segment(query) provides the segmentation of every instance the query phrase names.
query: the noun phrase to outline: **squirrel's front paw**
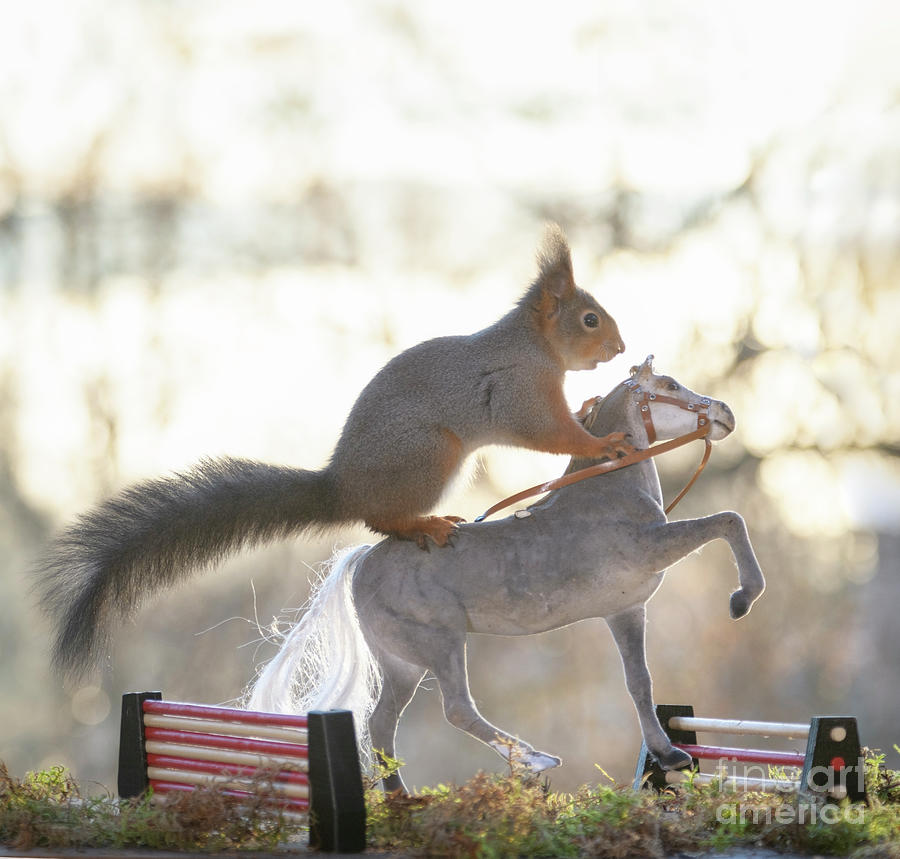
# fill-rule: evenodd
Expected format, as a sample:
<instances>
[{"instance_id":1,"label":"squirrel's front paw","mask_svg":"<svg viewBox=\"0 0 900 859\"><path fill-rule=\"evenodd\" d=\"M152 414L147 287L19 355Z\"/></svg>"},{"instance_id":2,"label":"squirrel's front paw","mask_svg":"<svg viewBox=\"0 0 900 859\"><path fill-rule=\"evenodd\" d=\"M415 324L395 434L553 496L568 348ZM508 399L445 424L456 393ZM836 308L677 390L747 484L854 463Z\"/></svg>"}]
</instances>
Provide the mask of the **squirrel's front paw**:
<instances>
[{"instance_id":1,"label":"squirrel's front paw","mask_svg":"<svg viewBox=\"0 0 900 859\"><path fill-rule=\"evenodd\" d=\"M577 412L573 413L574 418L582 423L587 419L592 409L603 401L603 396L598 395L585 400L581 407Z\"/></svg>"},{"instance_id":2,"label":"squirrel's front paw","mask_svg":"<svg viewBox=\"0 0 900 859\"><path fill-rule=\"evenodd\" d=\"M634 452L634 447L625 441L625 434L621 432L616 432L603 437L600 441L603 445L605 449L605 455L612 459L626 456Z\"/></svg>"}]
</instances>

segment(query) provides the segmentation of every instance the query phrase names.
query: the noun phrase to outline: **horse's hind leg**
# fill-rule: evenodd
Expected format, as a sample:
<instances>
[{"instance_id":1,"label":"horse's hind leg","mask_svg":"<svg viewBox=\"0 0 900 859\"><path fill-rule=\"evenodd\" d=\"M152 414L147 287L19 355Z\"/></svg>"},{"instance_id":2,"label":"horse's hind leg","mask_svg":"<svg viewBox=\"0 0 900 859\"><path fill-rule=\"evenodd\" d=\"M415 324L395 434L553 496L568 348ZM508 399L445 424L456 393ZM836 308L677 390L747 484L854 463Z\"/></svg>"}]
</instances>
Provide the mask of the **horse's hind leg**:
<instances>
[{"instance_id":1,"label":"horse's hind leg","mask_svg":"<svg viewBox=\"0 0 900 859\"><path fill-rule=\"evenodd\" d=\"M425 673L425 669L380 651L378 658L382 673L382 690L378 701L369 719L368 725L373 751L377 758L383 763L387 763L386 758L396 759L395 742L398 723L403 711L412 699ZM389 792L399 789L405 793L408 792L400 774L396 771L391 773L383 779L383 788Z\"/></svg>"},{"instance_id":2,"label":"horse's hind leg","mask_svg":"<svg viewBox=\"0 0 900 859\"><path fill-rule=\"evenodd\" d=\"M605 619L613 635L622 660L627 688L637 711L644 740L648 748L664 769L679 769L691 764L691 756L674 747L660 724L656 714L652 692L652 682L645 656L645 606L642 604Z\"/></svg>"},{"instance_id":3,"label":"horse's hind leg","mask_svg":"<svg viewBox=\"0 0 900 859\"><path fill-rule=\"evenodd\" d=\"M441 657L438 664L433 664L431 668L440 686L445 717L453 726L490 746L504 758L523 765L534 773L560 765L562 761L557 757L538 751L528 744L510 735L488 722L478 711L470 693L467 676L465 636L447 642L448 647L440 649Z\"/></svg>"}]
</instances>

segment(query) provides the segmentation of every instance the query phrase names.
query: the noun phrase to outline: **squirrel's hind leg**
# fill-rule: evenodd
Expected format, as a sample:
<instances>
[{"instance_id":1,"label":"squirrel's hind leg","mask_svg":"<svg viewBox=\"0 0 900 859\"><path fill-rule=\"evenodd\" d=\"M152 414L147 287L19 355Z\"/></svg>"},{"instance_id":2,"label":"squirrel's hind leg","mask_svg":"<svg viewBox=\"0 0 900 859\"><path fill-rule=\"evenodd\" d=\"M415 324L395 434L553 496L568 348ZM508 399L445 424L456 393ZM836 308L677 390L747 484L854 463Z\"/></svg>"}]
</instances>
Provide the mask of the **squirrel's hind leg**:
<instances>
[{"instance_id":1,"label":"squirrel's hind leg","mask_svg":"<svg viewBox=\"0 0 900 859\"><path fill-rule=\"evenodd\" d=\"M398 539L415 541L420 548L429 550L428 539L432 540L439 548L448 545L453 534L458 530L458 523L466 521L460 517L456 516L423 516L400 519L366 519L367 526L376 531Z\"/></svg>"}]
</instances>

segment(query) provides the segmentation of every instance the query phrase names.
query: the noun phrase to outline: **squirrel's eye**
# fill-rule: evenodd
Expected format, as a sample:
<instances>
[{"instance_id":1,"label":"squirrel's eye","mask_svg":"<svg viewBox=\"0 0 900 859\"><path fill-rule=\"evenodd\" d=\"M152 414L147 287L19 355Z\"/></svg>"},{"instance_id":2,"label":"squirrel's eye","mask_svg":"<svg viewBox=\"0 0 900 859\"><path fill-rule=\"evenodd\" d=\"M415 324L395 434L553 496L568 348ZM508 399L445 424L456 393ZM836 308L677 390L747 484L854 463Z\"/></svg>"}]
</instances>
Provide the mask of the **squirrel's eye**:
<instances>
[{"instance_id":1,"label":"squirrel's eye","mask_svg":"<svg viewBox=\"0 0 900 859\"><path fill-rule=\"evenodd\" d=\"M594 328L598 327L600 321L598 315L592 312L584 314L583 321L584 325L589 328Z\"/></svg>"}]
</instances>

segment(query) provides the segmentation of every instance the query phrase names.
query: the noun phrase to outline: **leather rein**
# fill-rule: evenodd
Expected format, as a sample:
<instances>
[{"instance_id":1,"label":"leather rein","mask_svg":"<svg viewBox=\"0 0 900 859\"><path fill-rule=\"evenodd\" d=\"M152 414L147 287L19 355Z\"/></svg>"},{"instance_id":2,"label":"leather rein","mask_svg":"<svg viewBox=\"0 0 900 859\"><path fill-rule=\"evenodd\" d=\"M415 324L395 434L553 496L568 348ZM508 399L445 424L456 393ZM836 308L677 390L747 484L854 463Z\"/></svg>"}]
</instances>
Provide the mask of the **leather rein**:
<instances>
[{"instance_id":1,"label":"leather rein","mask_svg":"<svg viewBox=\"0 0 900 859\"><path fill-rule=\"evenodd\" d=\"M678 495L665 509L666 515L677 505L692 487L705 467L711 454L712 444L708 436L713 426L709 418L710 399L705 397L695 403L645 391L634 380L623 383L635 393L640 393L641 397L634 402L639 408L651 447L643 450L635 450L623 457L594 464L516 493L495 504L473 521L480 522L495 513L522 500L546 493L592 477L624 468L678 448L695 440L704 439L705 450L701 461L694 474ZM649 404L654 402L674 405L680 408L697 414L697 427L692 431L654 446L657 436Z\"/></svg>"}]
</instances>

